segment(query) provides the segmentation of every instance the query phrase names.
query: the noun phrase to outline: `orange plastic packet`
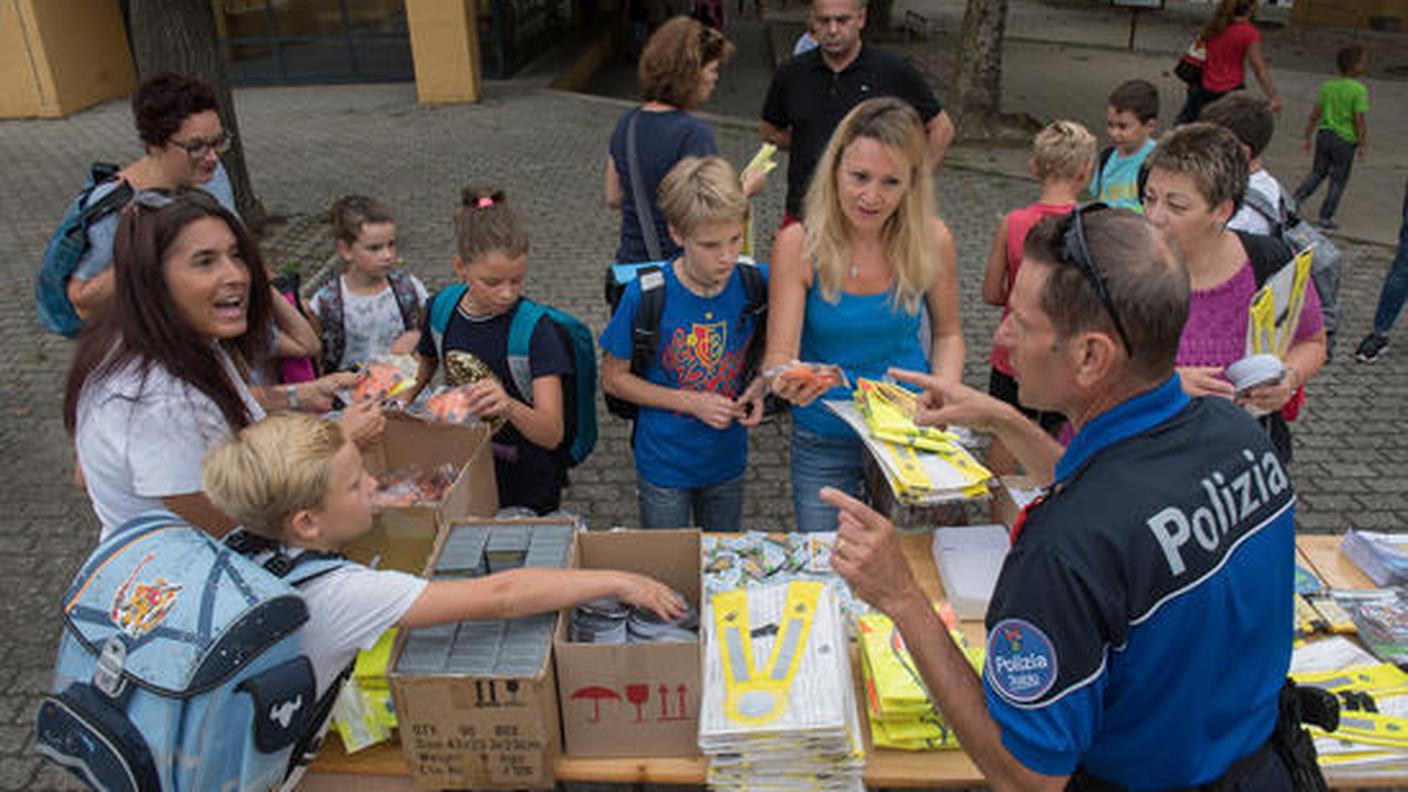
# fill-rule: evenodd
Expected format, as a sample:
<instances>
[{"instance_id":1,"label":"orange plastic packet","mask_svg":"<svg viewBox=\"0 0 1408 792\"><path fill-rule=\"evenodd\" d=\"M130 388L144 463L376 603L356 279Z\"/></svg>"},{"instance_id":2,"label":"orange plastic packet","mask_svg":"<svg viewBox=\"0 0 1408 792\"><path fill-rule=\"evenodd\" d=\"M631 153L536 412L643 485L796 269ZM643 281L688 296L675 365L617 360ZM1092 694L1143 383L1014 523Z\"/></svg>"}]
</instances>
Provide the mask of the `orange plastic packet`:
<instances>
[{"instance_id":1,"label":"orange plastic packet","mask_svg":"<svg viewBox=\"0 0 1408 792\"><path fill-rule=\"evenodd\" d=\"M829 389L841 386L849 389L850 385L845 373L838 365L832 364L804 363L796 363L776 366L764 372L766 377L778 379L787 384L798 383L808 386L824 386Z\"/></svg>"},{"instance_id":2,"label":"orange plastic packet","mask_svg":"<svg viewBox=\"0 0 1408 792\"><path fill-rule=\"evenodd\" d=\"M352 388L352 402L357 403L368 401L379 402L395 396L412 388L416 382L417 363L413 357L404 355L389 355L373 358L364 364Z\"/></svg>"}]
</instances>

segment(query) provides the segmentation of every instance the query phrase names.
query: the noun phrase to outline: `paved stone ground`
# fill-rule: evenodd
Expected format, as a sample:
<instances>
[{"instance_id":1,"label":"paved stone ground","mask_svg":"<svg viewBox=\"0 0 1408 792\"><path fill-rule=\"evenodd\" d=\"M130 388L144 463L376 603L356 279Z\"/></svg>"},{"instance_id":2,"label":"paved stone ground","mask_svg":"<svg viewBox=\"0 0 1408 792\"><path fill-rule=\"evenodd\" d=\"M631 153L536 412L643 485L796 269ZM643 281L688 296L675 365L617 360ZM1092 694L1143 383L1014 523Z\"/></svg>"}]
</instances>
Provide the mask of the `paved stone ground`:
<instances>
[{"instance_id":1,"label":"paved stone ground","mask_svg":"<svg viewBox=\"0 0 1408 792\"><path fill-rule=\"evenodd\" d=\"M290 218L265 245L273 261L319 261L328 253L312 217L341 192L363 191L388 199L399 212L403 256L434 287L450 279L451 218L460 186L471 181L503 184L529 220L533 238L529 292L573 312L599 330L604 318L600 292L601 270L614 247L618 218L600 202L601 160L608 134L624 103L545 90L536 83L490 83L481 105L437 108L418 107L410 84L239 90L236 99L254 182L270 211ZM42 765L33 753L30 725L38 697L49 685L60 595L98 533L85 498L72 484L71 452L58 417L69 343L43 333L33 317L30 282L45 240L92 158L127 160L138 154L125 104L111 103L60 121L0 122L0 169L7 181L0 199L0 442L10 471L0 504L0 576L8 593L0 604L0 628L8 639L0 650L0 789L73 788L66 776ZM1298 424L1295 478L1302 494L1301 524L1308 530L1408 526L1408 483L1402 472L1408 445L1399 430L1408 416L1408 354L1391 349L1382 364L1361 367L1341 355L1311 387L1311 403ZM997 315L977 298L982 262L997 214L1032 200L1032 182L976 169L951 167L940 180L941 209L958 237L969 383L985 383L987 351ZM576 471L565 503L599 527L633 523L635 508L624 424L604 417L602 442L592 460ZM773 425L755 431L745 514L749 528L785 528L790 514L782 427ZM1388 256L1382 248L1353 246L1346 251L1344 344L1350 346L1366 329ZM726 156L741 163L757 148L749 108L739 121L718 120L717 137ZM764 251L780 216L781 178L755 203ZM758 79L743 69L727 79Z\"/></svg>"}]
</instances>

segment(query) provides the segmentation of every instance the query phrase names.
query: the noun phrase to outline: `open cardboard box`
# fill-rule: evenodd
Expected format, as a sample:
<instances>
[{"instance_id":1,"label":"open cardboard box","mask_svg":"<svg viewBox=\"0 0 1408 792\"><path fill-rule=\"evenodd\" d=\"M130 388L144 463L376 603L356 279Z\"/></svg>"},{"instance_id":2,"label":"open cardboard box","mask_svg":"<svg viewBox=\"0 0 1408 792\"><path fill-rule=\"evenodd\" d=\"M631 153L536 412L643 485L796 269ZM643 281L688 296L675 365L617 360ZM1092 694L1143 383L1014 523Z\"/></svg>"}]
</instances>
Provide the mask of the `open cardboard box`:
<instances>
[{"instance_id":1,"label":"open cardboard box","mask_svg":"<svg viewBox=\"0 0 1408 792\"><path fill-rule=\"evenodd\" d=\"M409 632L402 631L393 647L388 678L397 715L403 758L414 782L426 788L545 789L555 787L555 762L562 750L557 685L552 649L545 653L542 665L530 676L474 676L452 673L399 673L395 669ZM524 520L447 520L445 526L469 523L488 525L522 522L534 524L575 523L571 520L532 518ZM428 578L450 532L444 529L436 540L423 570ZM576 545L568 553L568 566L575 564ZM558 614L554 635L560 633L562 615Z\"/></svg>"},{"instance_id":2,"label":"open cardboard box","mask_svg":"<svg viewBox=\"0 0 1408 792\"><path fill-rule=\"evenodd\" d=\"M569 612L558 626L555 651L566 753L575 757L672 757L697 755L698 712L701 695L700 643L610 644L571 643L568 639ZM696 530L628 530L578 534L577 567L585 569L617 569L648 575L680 592L697 610L700 605L700 533Z\"/></svg>"},{"instance_id":3,"label":"open cardboard box","mask_svg":"<svg viewBox=\"0 0 1408 792\"><path fill-rule=\"evenodd\" d=\"M363 452L366 468L374 476L380 476L383 472L415 466L428 467L449 463L457 466L459 473L440 504L382 508L377 512L370 531L345 547L343 552L352 560L370 565L375 558L377 568L421 574L434 546L439 526L466 517L491 517L498 509L496 479L489 441L491 433L485 424L463 425L433 423L403 413L391 412L386 415L386 426L382 438Z\"/></svg>"}]
</instances>

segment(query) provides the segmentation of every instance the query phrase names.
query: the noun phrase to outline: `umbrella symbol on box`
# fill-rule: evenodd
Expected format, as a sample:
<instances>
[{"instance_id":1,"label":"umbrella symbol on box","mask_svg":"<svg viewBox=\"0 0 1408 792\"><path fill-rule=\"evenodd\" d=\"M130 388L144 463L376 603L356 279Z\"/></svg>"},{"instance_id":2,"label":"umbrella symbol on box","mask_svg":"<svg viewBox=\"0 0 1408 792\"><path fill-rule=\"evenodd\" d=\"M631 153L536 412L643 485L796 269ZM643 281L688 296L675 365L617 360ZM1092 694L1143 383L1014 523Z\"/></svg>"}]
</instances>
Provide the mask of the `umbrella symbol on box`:
<instances>
[{"instance_id":1,"label":"umbrella symbol on box","mask_svg":"<svg viewBox=\"0 0 1408 792\"><path fill-rule=\"evenodd\" d=\"M571 694L571 700L591 700L594 706L593 713L587 722L596 723L600 718L600 703L603 699L620 700L620 695L613 689L600 686L588 686L577 690Z\"/></svg>"}]
</instances>

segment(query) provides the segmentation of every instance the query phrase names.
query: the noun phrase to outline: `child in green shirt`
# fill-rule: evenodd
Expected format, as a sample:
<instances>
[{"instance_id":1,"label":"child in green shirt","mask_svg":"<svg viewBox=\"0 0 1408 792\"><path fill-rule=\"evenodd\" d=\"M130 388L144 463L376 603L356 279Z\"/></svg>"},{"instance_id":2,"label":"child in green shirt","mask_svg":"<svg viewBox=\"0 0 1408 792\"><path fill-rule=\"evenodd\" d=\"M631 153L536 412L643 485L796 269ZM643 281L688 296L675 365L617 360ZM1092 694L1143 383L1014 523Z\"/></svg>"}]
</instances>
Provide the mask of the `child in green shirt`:
<instances>
[{"instance_id":1,"label":"child in green shirt","mask_svg":"<svg viewBox=\"0 0 1408 792\"><path fill-rule=\"evenodd\" d=\"M1338 228L1333 218L1349 176L1354 157L1364 158L1367 150L1366 135L1366 115L1368 108L1368 90L1358 79L1367 70L1367 53L1361 44L1343 47L1337 54L1338 77L1325 81L1319 88L1316 105L1310 114L1302 140L1302 149L1309 153L1311 134L1316 134L1312 171L1294 193L1297 203L1302 203L1317 190L1322 180L1328 175L1330 184L1319 211L1319 225L1326 229Z\"/></svg>"}]
</instances>

